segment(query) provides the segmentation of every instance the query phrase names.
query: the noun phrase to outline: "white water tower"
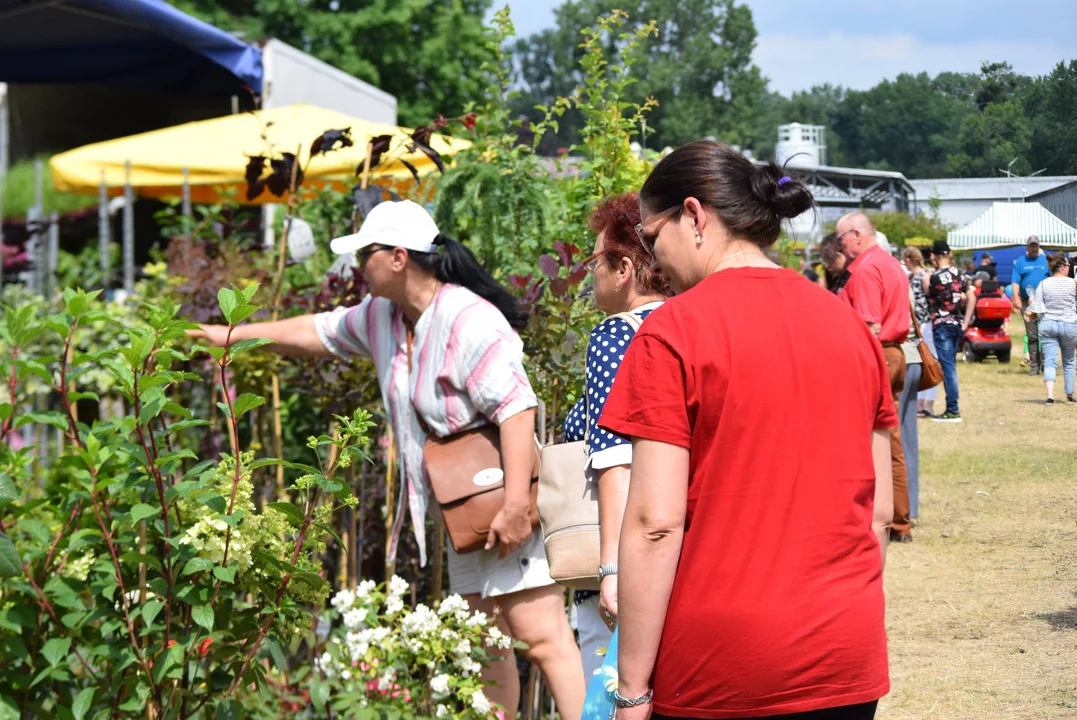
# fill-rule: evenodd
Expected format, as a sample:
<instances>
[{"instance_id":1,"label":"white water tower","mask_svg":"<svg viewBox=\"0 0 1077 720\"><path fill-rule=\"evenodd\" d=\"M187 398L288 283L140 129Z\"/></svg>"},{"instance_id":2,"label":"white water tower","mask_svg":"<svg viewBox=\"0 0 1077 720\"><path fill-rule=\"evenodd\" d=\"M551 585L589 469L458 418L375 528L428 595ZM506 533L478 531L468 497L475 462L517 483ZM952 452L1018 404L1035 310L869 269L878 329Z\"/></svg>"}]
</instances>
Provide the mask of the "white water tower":
<instances>
[{"instance_id":1,"label":"white water tower","mask_svg":"<svg viewBox=\"0 0 1077 720\"><path fill-rule=\"evenodd\" d=\"M827 164L826 147L826 126L804 125L797 123L783 125L778 128L779 139L776 149L776 159L779 165L783 166L787 163L792 167L817 167Z\"/></svg>"}]
</instances>

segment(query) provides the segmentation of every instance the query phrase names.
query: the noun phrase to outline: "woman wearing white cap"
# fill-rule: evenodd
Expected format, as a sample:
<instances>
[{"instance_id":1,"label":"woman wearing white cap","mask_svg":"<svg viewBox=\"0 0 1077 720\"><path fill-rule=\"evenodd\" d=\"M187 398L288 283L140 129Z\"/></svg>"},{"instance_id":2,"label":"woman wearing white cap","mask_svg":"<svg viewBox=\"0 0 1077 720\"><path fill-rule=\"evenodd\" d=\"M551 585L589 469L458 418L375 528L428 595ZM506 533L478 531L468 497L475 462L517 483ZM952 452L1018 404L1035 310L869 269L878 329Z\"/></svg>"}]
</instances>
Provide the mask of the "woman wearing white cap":
<instances>
[{"instance_id":1,"label":"woman wearing white cap","mask_svg":"<svg viewBox=\"0 0 1077 720\"><path fill-rule=\"evenodd\" d=\"M505 632L529 646L527 657L539 667L565 719L580 717L585 691L580 656L564 613L562 589L551 580L540 533L533 533L528 512L536 400L523 366L523 347L517 333L528 321L513 297L484 270L464 245L441 234L426 210L411 201L381 203L369 213L358 233L333 240L330 247L339 255L355 251L371 294L358 307L238 327L230 339L270 338L277 353L296 356L363 356L373 359L382 395L400 451L407 492L402 494L387 552L395 556L406 498L423 562L425 557L424 519L431 500L422 455L427 429L442 438L491 422L499 426L505 474L506 501L491 527L487 549L463 555L447 550L451 590L464 596L472 608L491 613L499 606ZM510 649L486 671L487 679L497 682L488 695L515 717L520 685ZM200 334L216 345L224 344L228 328L204 325Z\"/></svg>"}]
</instances>

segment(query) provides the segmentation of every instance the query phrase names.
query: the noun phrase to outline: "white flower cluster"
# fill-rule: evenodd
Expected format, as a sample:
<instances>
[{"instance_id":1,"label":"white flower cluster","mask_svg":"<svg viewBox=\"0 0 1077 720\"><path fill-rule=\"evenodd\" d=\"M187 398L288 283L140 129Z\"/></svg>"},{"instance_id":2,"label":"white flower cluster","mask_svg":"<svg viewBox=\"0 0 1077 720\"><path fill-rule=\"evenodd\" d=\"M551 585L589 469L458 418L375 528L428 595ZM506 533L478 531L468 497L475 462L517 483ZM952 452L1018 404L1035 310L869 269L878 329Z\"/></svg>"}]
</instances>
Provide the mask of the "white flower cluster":
<instances>
[{"instance_id":1,"label":"white flower cluster","mask_svg":"<svg viewBox=\"0 0 1077 720\"><path fill-rule=\"evenodd\" d=\"M224 557L225 542L228 526L220 517L203 517L188 529L180 540L181 544L192 546L202 556L218 564L222 562ZM236 561L238 565L238 573L242 575L250 566L252 561L251 554L253 542L237 530L233 530L229 541L229 561Z\"/></svg>"},{"instance_id":2,"label":"white flower cluster","mask_svg":"<svg viewBox=\"0 0 1077 720\"><path fill-rule=\"evenodd\" d=\"M401 630L405 635L423 637L434 635L441 627L438 615L430 608L423 604L419 604L414 611L407 614L401 619Z\"/></svg>"},{"instance_id":3,"label":"white flower cluster","mask_svg":"<svg viewBox=\"0 0 1077 720\"><path fill-rule=\"evenodd\" d=\"M476 690L471 697L471 706L475 711L481 715L486 716L490 714L492 710L492 706L489 700L481 690Z\"/></svg>"},{"instance_id":4,"label":"white flower cluster","mask_svg":"<svg viewBox=\"0 0 1077 720\"><path fill-rule=\"evenodd\" d=\"M383 589L371 581L364 581L354 590L341 590L331 599L330 604L344 626L333 632L326 653L316 661L325 676L351 683L372 702L379 702L379 695L410 693L412 697L425 695L436 704L436 717L448 717L464 708L464 717L485 719L492 716L493 705L481 690L482 658L487 655L482 647L508 649L513 641L492 624L492 618L481 612L471 612L468 602L458 594L451 595L434 607L422 603L410 610L403 600L412 587L400 577L393 577ZM428 669L430 674L412 672L421 667Z\"/></svg>"},{"instance_id":5,"label":"white flower cluster","mask_svg":"<svg viewBox=\"0 0 1077 720\"><path fill-rule=\"evenodd\" d=\"M496 626L492 626L488 629L486 642L487 647L492 648L509 649L512 645L512 639L506 635Z\"/></svg>"},{"instance_id":6,"label":"white flower cluster","mask_svg":"<svg viewBox=\"0 0 1077 720\"><path fill-rule=\"evenodd\" d=\"M444 616L453 615L458 622L466 622L469 618L469 605L459 594L453 594L443 600L440 605L438 611L440 615Z\"/></svg>"},{"instance_id":7,"label":"white flower cluster","mask_svg":"<svg viewBox=\"0 0 1077 720\"><path fill-rule=\"evenodd\" d=\"M433 691L435 699L444 699L449 694L449 687L450 675L442 673L436 676L431 680L430 685L432 691Z\"/></svg>"},{"instance_id":8,"label":"white flower cluster","mask_svg":"<svg viewBox=\"0 0 1077 720\"><path fill-rule=\"evenodd\" d=\"M96 559L96 556L93 550L88 550L77 558L71 559L65 564L61 575L66 578L73 579L85 582L88 578L89 572Z\"/></svg>"}]
</instances>

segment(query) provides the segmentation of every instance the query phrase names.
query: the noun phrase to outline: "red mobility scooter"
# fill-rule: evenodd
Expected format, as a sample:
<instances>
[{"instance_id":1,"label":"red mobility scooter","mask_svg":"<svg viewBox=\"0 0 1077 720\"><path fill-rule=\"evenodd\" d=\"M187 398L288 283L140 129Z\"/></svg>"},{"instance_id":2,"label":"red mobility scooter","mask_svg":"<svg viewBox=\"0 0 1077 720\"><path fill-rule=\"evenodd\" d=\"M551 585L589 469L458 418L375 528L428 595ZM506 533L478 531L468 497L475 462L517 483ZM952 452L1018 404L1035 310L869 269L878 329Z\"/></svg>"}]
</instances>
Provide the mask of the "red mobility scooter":
<instances>
[{"instance_id":1,"label":"red mobility scooter","mask_svg":"<svg viewBox=\"0 0 1077 720\"><path fill-rule=\"evenodd\" d=\"M998 281L986 280L982 284L976 302L972 322L964 337L962 347L963 358L965 362L981 362L993 355L1002 363L1008 363L1011 357L1012 343L1011 338L1006 328L1006 322L1009 318L1012 306L1010 300L1001 294Z\"/></svg>"}]
</instances>

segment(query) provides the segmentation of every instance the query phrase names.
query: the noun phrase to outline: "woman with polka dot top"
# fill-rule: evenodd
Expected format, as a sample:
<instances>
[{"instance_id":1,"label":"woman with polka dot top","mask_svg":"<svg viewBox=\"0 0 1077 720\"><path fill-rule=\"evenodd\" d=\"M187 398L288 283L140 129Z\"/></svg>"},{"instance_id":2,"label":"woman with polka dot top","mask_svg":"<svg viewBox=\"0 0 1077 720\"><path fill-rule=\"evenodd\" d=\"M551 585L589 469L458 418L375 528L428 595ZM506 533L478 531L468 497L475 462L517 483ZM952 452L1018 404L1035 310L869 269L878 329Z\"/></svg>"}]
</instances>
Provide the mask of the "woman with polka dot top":
<instances>
[{"instance_id":1,"label":"woman with polka dot top","mask_svg":"<svg viewBox=\"0 0 1077 720\"><path fill-rule=\"evenodd\" d=\"M632 325L622 318L610 317L595 327L590 335L587 356L586 396L577 403L566 419L565 438L568 442L588 439L588 481L598 483L602 577L599 593L579 591L575 596L580 643L585 675L588 681L603 660L596 651L608 645L617 616L617 573L618 542L627 495L632 455L630 439L604 431L597 424L619 367L635 331ZM611 198L595 209L590 218L590 226L597 234L594 254L586 262L593 275L594 301L597 309L609 315L632 312L642 320L671 295L667 280L651 268L651 261L636 235L636 225L641 223L638 194L631 193Z\"/></svg>"}]
</instances>

